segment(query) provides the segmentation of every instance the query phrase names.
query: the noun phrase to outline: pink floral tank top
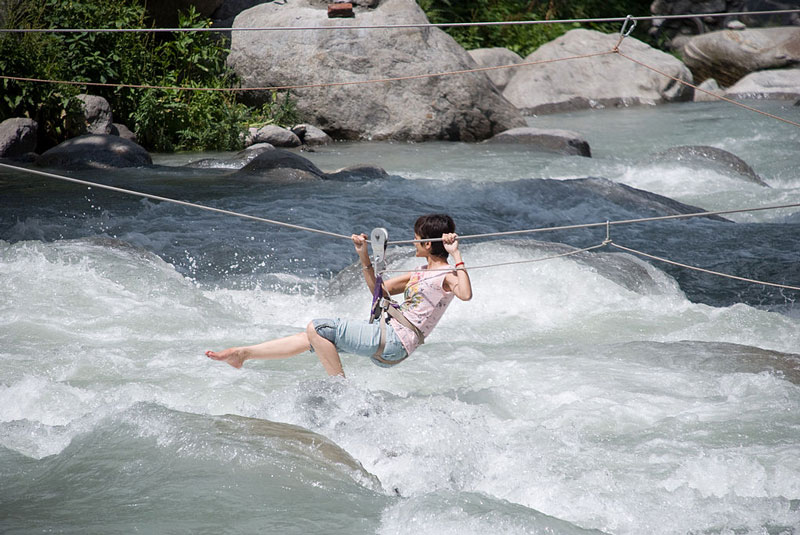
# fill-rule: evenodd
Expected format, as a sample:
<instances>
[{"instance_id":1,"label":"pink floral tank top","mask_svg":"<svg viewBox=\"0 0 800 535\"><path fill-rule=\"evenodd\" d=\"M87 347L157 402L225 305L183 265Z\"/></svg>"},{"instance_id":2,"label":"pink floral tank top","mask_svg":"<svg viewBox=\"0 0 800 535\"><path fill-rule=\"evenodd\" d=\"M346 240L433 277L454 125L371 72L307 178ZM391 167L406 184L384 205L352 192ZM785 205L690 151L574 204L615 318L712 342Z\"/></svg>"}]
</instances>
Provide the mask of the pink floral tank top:
<instances>
[{"instance_id":1,"label":"pink floral tank top","mask_svg":"<svg viewBox=\"0 0 800 535\"><path fill-rule=\"evenodd\" d=\"M400 309L404 316L414 325L422 331L426 338L430 334L441 318L454 296L453 292L448 292L443 289L443 282L447 271L426 271L424 266L413 273L404 290L404 300L400 305ZM389 322L409 355L417 348L419 344L416 334L410 329L393 319Z\"/></svg>"}]
</instances>

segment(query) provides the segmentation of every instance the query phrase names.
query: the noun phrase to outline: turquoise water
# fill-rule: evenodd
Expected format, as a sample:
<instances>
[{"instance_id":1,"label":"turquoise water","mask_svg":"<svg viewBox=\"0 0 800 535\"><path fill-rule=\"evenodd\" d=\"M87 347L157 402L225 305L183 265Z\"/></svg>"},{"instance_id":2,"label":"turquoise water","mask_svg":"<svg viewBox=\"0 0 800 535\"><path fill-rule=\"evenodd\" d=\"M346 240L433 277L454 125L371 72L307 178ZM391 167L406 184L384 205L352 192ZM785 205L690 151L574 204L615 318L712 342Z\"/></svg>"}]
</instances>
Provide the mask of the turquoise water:
<instances>
[{"instance_id":1,"label":"turquoise water","mask_svg":"<svg viewBox=\"0 0 800 535\"><path fill-rule=\"evenodd\" d=\"M297 332L314 316L367 317L370 296L352 272L355 256L348 242L1 170L0 181L0 524L4 533L433 533L791 534L800 531L800 323L796 291L763 288L648 262L608 249L569 258L472 270L475 299L454 304L427 343L406 362L388 371L349 354L342 357L348 380L328 379L312 354L277 362L250 362L240 371L206 359L202 352ZM380 165L392 175L384 180L279 185L233 180L224 172L177 167L212 154L156 155L156 162L171 168L78 173L74 176L346 234L385 225L392 239L407 239L417 213L449 210L465 234L660 215L666 205L644 195L603 195L599 177L710 210L800 202L800 131L725 104L685 104L650 108L607 110L533 118L532 125L577 130L589 140L595 158L561 157L510 147L453 143L341 143L303 154L327 171L362 162ZM800 209L731 215L733 222L695 220L614 228L612 237L621 244L710 269L800 286ZM605 229L463 242L468 267L531 260L562 251L554 242L583 247L603 241ZM771 187L757 186L717 167L656 160L652 154L685 144L713 145L741 156ZM411 248L392 248L392 268L413 266ZM800 109L776 102L756 104L797 121Z\"/></svg>"}]
</instances>

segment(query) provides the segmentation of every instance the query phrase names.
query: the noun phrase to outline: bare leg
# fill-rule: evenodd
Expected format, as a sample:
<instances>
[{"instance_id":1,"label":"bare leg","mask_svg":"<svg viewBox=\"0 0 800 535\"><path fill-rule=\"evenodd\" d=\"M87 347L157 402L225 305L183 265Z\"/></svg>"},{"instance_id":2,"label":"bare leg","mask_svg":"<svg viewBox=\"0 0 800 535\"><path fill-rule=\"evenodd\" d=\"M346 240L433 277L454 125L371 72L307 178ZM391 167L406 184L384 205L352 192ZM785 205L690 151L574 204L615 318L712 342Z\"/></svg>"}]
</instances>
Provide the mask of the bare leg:
<instances>
[{"instance_id":1,"label":"bare leg","mask_svg":"<svg viewBox=\"0 0 800 535\"><path fill-rule=\"evenodd\" d=\"M305 334L307 338L329 376L345 376L338 351L333 343L327 339L319 335L314 327L313 322L308 324Z\"/></svg>"},{"instance_id":2,"label":"bare leg","mask_svg":"<svg viewBox=\"0 0 800 535\"><path fill-rule=\"evenodd\" d=\"M241 367L246 360L255 359L276 359L287 358L309 350L310 344L306 332L296 334L278 339L267 341L260 344L250 346L229 348L219 352L207 351L205 355L212 359L225 362L237 369Z\"/></svg>"}]
</instances>

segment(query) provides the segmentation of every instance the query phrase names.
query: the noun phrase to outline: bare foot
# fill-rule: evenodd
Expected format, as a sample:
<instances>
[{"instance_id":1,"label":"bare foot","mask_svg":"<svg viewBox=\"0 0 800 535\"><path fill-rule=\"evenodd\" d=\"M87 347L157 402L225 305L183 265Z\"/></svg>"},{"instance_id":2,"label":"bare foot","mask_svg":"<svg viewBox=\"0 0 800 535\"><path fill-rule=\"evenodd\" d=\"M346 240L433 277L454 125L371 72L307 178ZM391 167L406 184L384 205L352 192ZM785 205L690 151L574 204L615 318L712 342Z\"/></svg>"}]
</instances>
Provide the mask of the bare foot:
<instances>
[{"instance_id":1,"label":"bare foot","mask_svg":"<svg viewBox=\"0 0 800 535\"><path fill-rule=\"evenodd\" d=\"M220 352L206 351L206 356L214 360L222 361L227 363L233 367L238 369L242 367L243 363L246 359L246 352L238 348L230 348Z\"/></svg>"}]
</instances>

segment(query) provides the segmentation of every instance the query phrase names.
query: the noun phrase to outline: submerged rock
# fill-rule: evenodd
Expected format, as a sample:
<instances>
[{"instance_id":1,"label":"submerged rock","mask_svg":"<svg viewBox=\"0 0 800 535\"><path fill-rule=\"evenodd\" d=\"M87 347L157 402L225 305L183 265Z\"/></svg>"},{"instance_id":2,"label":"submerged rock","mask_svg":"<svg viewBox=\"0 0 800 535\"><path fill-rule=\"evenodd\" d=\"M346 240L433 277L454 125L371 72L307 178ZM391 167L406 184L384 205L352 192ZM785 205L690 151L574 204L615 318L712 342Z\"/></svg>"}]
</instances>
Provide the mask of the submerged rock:
<instances>
[{"instance_id":1,"label":"submerged rock","mask_svg":"<svg viewBox=\"0 0 800 535\"><path fill-rule=\"evenodd\" d=\"M659 215L674 215L706 212L703 208L685 204L670 198L603 178L595 177L576 179L565 181L570 183L579 185L583 190L591 192L595 195L606 199L621 207L626 207L640 213L645 210L653 212ZM729 221L719 216L704 216L717 221Z\"/></svg>"},{"instance_id":2,"label":"submerged rock","mask_svg":"<svg viewBox=\"0 0 800 535\"><path fill-rule=\"evenodd\" d=\"M273 150L268 150L260 153L236 173L235 176L249 175L274 180L302 181L307 180L318 180L326 178L326 174L309 160L292 152L277 148Z\"/></svg>"},{"instance_id":3,"label":"submerged rock","mask_svg":"<svg viewBox=\"0 0 800 535\"><path fill-rule=\"evenodd\" d=\"M727 175L732 172L748 181L765 187L769 187L753 169L744 160L729 152L715 147L698 145L673 147L651 156L653 161L678 161L691 165L709 165L722 169Z\"/></svg>"},{"instance_id":4,"label":"submerged rock","mask_svg":"<svg viewBox=\"0 0 800 535\"><path fill-rule=\"evenodd\" d=\"M550 113L597 107L639 105L692 99L692 89L615 54L599 56L523 67L514 75L503 93L505 97L526 114ZM551 60L599 52L610 52L619 40L619 34L604 34L593 30L575 29L544 45L525 58L525 62ZM619 47L621 51L642 62L687 82L692 82L692 75L688 68L676 58L628 36Z\"/></svg>"},{"instance_id":5,"label":"submerged rock","mask_svg":"<svg viewBox=\"0 0 800 535\"><path fill-rule=\"evenodd\" d=\"M587 157L591 157L591 151L588 142L575 132L564 130L543 129L530 127L510 129L489 139L485 143L499 143L522 144L530 146L532 150L568 155L575 155Z\"/></svg>"},{"instance_id":6,"label":"submerged rock","mask_svg":"<svg viewBox=\"0 0 800 535\"><path fill-rule=\"evenodd\" d=\"M389 175L384 169L377 166L362 164L357 164L357 165L346 167L327 174L327 178L334 180L367 180L387 178Z\"/></svg>"},{"instance_id":7,"label":"submerged rock","mask_svg":"<svg viewBox=\"0 0 800 535\"><path fill-rule=\"evenodd\" d=\"M344 30L327 32L310 30L258 32L236 30L251 27L278 26L296 27L380 25L429 22L422 9L412 0L382 0L374 7L355 6L356 17L352 19L327 19L327 2L310 0L263 3L243 12L235 19L228 65L237 73L244 87L261 87L356 82L471 69L476 65L468 54L454 39L438 28L404 28L375 31ZM299 114L335 138L350 139L446 140L479 141L510 128L526 125L523 118L482 72L369 84L298 88L292 91ZM248 93L250 98L257 101L269 95Z\"/></svg>"},{"instance_id":8,"label":"submerged rock","mask_svg":"<svg viewBox=\"0 0 800 535\"><path fill-rule=\"evenodd\" d=\"M38 157L36 161L38 166L71 169L114 168L137 167L152 165L152 158L145 149L136 143L114 135L87 134L66 141L47 151Z\"/></svg>"}]
</instances>

